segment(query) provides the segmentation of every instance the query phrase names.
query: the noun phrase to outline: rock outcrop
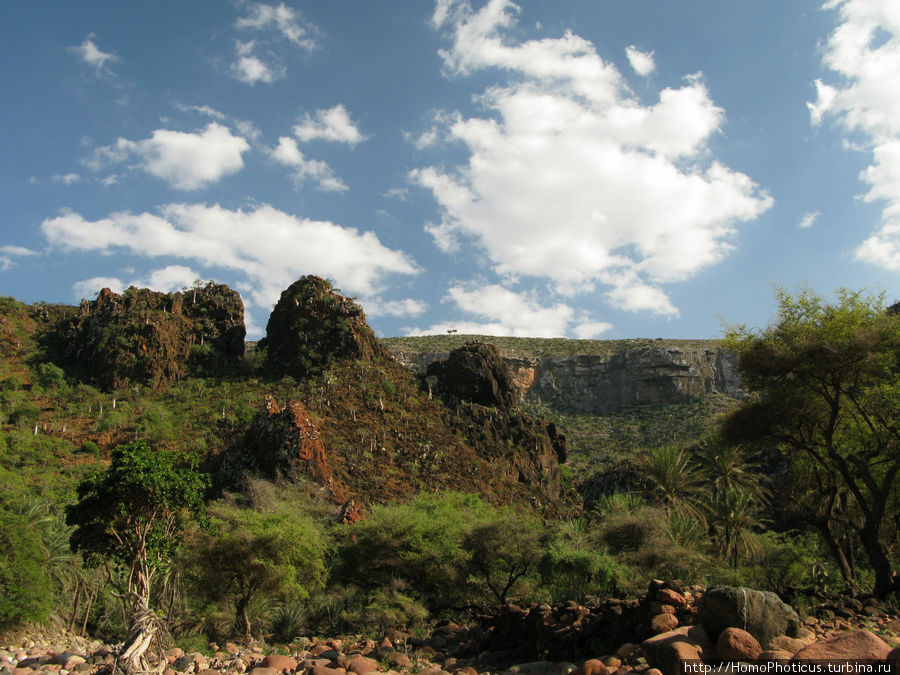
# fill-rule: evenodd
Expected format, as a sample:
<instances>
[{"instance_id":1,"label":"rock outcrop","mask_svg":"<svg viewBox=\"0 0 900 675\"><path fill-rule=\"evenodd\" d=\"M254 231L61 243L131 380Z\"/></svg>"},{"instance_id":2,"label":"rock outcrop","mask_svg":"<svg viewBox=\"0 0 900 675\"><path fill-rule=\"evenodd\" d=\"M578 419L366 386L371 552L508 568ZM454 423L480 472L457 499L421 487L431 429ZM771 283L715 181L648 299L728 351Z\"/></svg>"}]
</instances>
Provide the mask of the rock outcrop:
<instances>
[{"instance_id":1,"label":"rock outcrop","mask_svg":"<svg viewBox=\"0 0 900 675\"><path fill-rule=\"evenodd\" d=\"M437 392L441 395L456 400L470 401L479 405L509 408L516 404L517 394L507 366L494 346L486 342L466 342L463 347L453 350L446 358L429 364L426 371L427 377L436 379Z\"/></svg>"},{"instance_id":2,"label":"rock outcrop","mask_svg":"<svg viewBox=\"0 0 900 675\"><path fill-rule=\"evenodd\" d=\"M263 408L255 416L247 432L235 451L229 454L227 463L223 463L224 481L228 485L240 481L236 468L274 480L280 478L295 479L301 476L308 476L320 485L328 485L331 480L331 473L321 435L304 405L299 401L291 401L282 409L271 395L265 397Z\"/></svg>"},{"instance_id":3,"label":"rock outcrop","mask_svg":"<svg viewBox=\"0 0 900 675\"><path fill-rule=\"evenodd\" d=\"M266 363L270 371L303 379L324 369L334 360L388 358L388 353L377 341L360 306L334 290L330 282L315 276L304 276L283 291L268 321L265 338L258 345L267 349Z\"/></svg>"},{"instance_id":4,"label":"rock outcrop","mask_svg":"<svg viewBox=\"0 0 900 675\"><path fill-rule=\"evenodd\" d=\"M557 411L568 414L591 414L606 413L630 407L684 402L704 395L719 394L735 397L743 397L737 357L721 347L718 341L685 341L671 340L657 345L652 342L632 347L612 349L608 353L565 356L526 357L504 354L503 357L519 399L544 404ZM394 341L390 346L396 358L417 372L425 373L431 363L449 358L449 353L416 351Z\"/></svg>"},{"instance_id":5,"label":"rock outcrop","mask_svg":"<svg viewBox=\"0 0 900 675\"><path fill-rule=\"evenodd\" d=\"M447 358L429 365L426 378L442 398L455 407L456 414L450 424L460 430L473 448L481 448L481 454L486 454L494 470L507 480L521 484L539 486L541 492L550 502L561 498L559 466L567 459L568 447L565 435L553 424L518 410L516 392L508 367L494 346L483 342L469 342L450 353Z\"/></svg>"},{"instance_id":6,"label":"rock outcrop","mask_svg":"<svg viewBox=\"0 0 900 675\"><path fill-rule=\"evenodd\" d=\"M163 293L131 287L120 295L104 288L95 301L82 301L75 316L59 323L49 341L60 363L79 376L105 388L113 389L136 383L159 387L192 373L211 373L230 367L243 356L245 331L243 319L243 304L239 295L227 286L211 283L182 293Z\"/></svg>"}]
</instances>

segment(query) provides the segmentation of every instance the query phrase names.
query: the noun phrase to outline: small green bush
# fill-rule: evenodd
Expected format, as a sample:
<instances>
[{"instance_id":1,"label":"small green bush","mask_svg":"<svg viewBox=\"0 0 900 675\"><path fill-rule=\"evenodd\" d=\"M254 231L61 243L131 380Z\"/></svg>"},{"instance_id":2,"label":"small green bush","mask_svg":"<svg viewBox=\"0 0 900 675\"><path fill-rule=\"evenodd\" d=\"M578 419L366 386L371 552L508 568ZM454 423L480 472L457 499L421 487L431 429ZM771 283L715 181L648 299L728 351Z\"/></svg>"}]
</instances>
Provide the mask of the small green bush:
<instances>
[{"instance_id":1,"label":"small green bush","mask_svg":"<svg viewBox=\"0 0 900 675\"><path fill-rule=\"evenodd\" d=\"M88 440L83 442L79 449L80 453L89 454L96 458L99 458L101 453L99 446L93 441Z\"/></svg>"}]
</instances>

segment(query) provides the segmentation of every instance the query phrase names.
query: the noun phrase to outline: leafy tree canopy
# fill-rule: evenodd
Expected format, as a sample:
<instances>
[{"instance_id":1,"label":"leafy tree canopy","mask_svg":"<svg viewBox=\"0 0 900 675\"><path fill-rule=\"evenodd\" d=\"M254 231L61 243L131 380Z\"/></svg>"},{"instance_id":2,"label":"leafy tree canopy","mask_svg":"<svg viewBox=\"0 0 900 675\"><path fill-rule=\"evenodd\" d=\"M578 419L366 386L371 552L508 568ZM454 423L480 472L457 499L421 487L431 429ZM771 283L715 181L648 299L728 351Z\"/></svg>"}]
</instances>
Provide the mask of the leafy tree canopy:
<instances>
[{"instance_id":1,"label":"leafy tree canopy","mask_svg":"<svg viewBox=\"0 0 900 675\"><path fill-rule=\"evenodd\" d=\"M805 462L805 471L811 477L805 489L815 491L814 501L832 505L821 518L823 535L836 541L839 529L852 533L867 556L875 577L875 593L882 595L894 589L893 564L888 556L891 522L898 509L897 475L900 470L900 427L895 419L900 399L900 315L887 310L883 296L841 289L832 303L806 289L794 296L780 288L777 292L778 310L775 322L761 331L738 326L728 330L726 345L738 353L745 386L757 395L724 422L723 436L732 442L750 441L774 442L791 462ZM838 493L846 495L849 507L839 509Z\"/></svg>"},{"instance_id":2,"label":"leafy tree canopy","mask_svg":"<svg viewBox=\"0 0 900 675\"><path fill-rule=\"evenodd\" d=\"M105 472L88 474L77 487L78 502L67 508L67 524L76 526L71 541L73 550L82 552L87 564L94 565L107 560L129 569L129 590L148 598L151 577L161 564L171 558L180 541L177 534L183 530L188 519L203 513L202 494L208 484L208 478L196 470L196 459L174 451L151 449L145 441L141 440L119 446L113 450L111 464Z\"/></svg>"}]
</instances>

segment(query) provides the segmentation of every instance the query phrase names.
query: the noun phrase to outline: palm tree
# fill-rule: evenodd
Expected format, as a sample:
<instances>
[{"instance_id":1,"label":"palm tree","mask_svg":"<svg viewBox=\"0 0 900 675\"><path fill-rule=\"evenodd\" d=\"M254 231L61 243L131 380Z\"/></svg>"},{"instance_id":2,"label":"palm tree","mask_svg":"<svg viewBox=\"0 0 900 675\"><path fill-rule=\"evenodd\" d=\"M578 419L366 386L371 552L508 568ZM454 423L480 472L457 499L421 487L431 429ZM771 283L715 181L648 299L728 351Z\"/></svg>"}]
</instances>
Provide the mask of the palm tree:
<instances>
[{"instance_id":1,"label":"palm tree","mask_svg":"<svg viewBox=\"0 0 900 675\"><path fill-rule=\"evenodd\" d=\"M761 464L750 457L744 447L740 444L726 445L713 441L704 442L693 456L700 469L704 482L709 483L715 490L720 491L732 488L738 488L748 491L756 502L761 505L766 505L771 494L764 482L766 478Z\"/></svg>"},{"instance_id":2,"label":"palm tree","mask_svg":"<svg viewBox=\"0 0 900 675\"><path fill-rule=\"evenodd\" d=\"M697 474L692 470L689 453L685 449L670 445L663 445L649 451L645 457L645 471L655 485L655 490L662 493L668 519L670 522L675 511L700 517L701 515L695 500L695 493L699 483Z\"/></svg>"},{"instance_id":3,"label":"palm tree","mask_svg":"<svg viewBox=\"0 0 900 675\"><path fill-rule=\"evenodd\" d=\"M714 543L720 555L728 561L732 568L737 568L741 560L758 558L762 552L762 546L756 530L762 525L752 491L744 488L732 486L719 490L715 490L705 505L707 521L713 536Z\"/></svg>"}]
</instances>

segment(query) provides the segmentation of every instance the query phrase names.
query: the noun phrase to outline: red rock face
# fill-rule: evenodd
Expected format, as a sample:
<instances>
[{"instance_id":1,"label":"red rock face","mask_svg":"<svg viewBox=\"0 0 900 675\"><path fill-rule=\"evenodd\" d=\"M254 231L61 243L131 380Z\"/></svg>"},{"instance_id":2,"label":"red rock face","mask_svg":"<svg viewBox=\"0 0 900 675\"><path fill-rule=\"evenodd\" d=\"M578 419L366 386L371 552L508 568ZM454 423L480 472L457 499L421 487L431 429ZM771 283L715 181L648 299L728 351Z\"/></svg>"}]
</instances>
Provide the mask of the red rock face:
<instances>
[{"instance_id":1,"label":"red rock face","mask_svg":"<svg viewBox=\"0 0 900 675\"><path fill-rule=\"evenodd\" d=\"M331 478L325 448L318 430L312 420L306 407L299 401L291 401L285 409L281 408L272 396L266 396L263 415L258 416L252 425L250 434L258 435L259 441L255 443L256 449L262 453L262 459L272 478L278 473L294 476L305 474L321 485L329 485Z\"/></svg>"}]
</instances>

